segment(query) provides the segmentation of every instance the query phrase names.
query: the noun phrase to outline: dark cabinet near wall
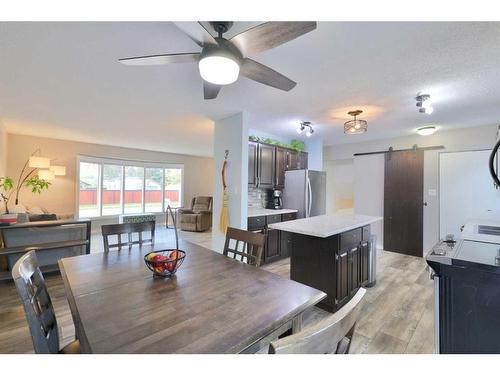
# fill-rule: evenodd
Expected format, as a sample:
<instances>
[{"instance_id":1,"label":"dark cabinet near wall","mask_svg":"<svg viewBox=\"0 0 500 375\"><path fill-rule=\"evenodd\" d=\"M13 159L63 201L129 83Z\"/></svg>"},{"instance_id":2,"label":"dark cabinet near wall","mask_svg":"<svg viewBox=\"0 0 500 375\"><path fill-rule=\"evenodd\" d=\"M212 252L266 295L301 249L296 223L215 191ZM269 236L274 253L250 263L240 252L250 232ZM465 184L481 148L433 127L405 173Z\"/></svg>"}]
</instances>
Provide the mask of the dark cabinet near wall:
<instances>
[{"instance_id":1,"label":"dark cabinet near wall","mask_svg":"<svg viewBox=\"0 0 500 375\"><path fill-rule=\"evenodd\" d=\"M276 146L254 142L249 142L248 147L248 186L264 188L284 188L286 170L301 169L306 169L308 166L308 152L299 152Z\"/></svg>"},{"instance_id":2,"label":"dark cabinet near wall","mask_svg":"<svg viewBox=\"0 0 500 375\"><path fill-rule=\"evenodd\" d=\"M258 151L258 186L262 188L273 188L275 184L275 147L270 145L259 144Z\"/></svg>"},{"instance_id":3,"label":"dark cabinet near wall","mask_svg":"<svg viewBox=\"0 0 500 375\"><path fill-rule=\"evenodd\" d=\"M269 224L296 219L296 213L289 213L287 214L280 214L264 216L252 217L248 218L247 226L249 231L257 231L267 233L267 238L262 261L263 264L272 262L290 256L291 241L291 237L289 233L267 228Z\"/></svg>"},{"instance_id":4,"label":"dark cabinet near wall","mask_svg":"<svg viewBox=\"0 0 500 375\"><path fill-rule=\"evenodd\" d=\"M257 157L258 144L254 142L249 142L248 145L248 185L251 186L257 186L258 182L257 177L258 177L257 172L257 165L258 155Z\"/></svg>"}]
</instances>

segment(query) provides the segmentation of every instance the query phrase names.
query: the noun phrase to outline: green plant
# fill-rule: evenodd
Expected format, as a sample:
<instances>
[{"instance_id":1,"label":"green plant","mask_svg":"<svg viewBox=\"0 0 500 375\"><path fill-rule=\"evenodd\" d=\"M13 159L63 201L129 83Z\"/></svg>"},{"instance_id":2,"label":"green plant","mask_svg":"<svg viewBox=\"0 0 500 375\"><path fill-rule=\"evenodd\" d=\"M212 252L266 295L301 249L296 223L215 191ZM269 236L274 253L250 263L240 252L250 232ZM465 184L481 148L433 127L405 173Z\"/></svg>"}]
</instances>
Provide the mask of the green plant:
<instances>
[{"instance_id":1,"label":"green plant","mask_svg":"<svg viewBox=\"0 0 500 375\"><path fill-rule=\"evenodd\" d=\"M266 144L273 145L285 148L292 149L296 151L304 151L305 147L305 145L302 141L293 139L290 144L285 143L271 138L260 138L256 136L252 135L249 135L249 140L255 142L260 142Z\"/></svg>"},{"instance_id":2,"label":"green plant","mask_svg":"<svg viewBox=\"0 0 500 375\"><path fill-rule=\"evenodd\" d=\"M293 139L291 142L291 148L292 148L297 151L304 151L305 147L305 143L299 140Z\"/></svg>"},{"instance_id":3,"label":"green plant","mask_svg":"<svg viewBox=\"0 0 500 375\"><path fill-rule=\"evenodd\" d=\"M2 199L4 206L5 212L9 213L8 212L8 207L7 207L9 196L11 195L7 193L13 188L13 180L9 177L0 177L0 190L1 188L0 194L0 198Z\"/></svg>"},{"instance_id":4,"label":"green plant","mask_svg":"<svg viewBox=\"0 0 500 375\"><path fill-rule=\"evenodd\" d=\"M31 189L32 193L36 193L40 194L44 189L48 189L51 183L52 182L46 181L48 180L41 179L37 176L35 176L25 181L25 186Z\"/></svg>"}]
</instances>

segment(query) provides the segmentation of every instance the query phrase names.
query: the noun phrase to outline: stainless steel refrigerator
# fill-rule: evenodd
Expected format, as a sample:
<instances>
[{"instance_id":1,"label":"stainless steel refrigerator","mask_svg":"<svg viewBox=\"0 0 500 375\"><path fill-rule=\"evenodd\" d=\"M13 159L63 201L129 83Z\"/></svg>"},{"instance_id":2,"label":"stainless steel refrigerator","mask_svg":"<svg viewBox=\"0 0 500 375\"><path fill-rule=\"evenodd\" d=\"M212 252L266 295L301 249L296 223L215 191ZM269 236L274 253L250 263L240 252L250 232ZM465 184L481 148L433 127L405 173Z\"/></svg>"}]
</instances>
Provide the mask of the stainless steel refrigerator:
<instances>
[{"instance_id":1,"label":"stainless steel refrigerator","mask_svg":"<svg viewBox=\"0 0 500 375\"><path fill-rule=\"evenodd\" d=\"M298 170L285 171L285 187L283 193L283 208L298 209L297 218L302 218L326 214L326 172L303 169Z\"/></svg>"}]
</instances>

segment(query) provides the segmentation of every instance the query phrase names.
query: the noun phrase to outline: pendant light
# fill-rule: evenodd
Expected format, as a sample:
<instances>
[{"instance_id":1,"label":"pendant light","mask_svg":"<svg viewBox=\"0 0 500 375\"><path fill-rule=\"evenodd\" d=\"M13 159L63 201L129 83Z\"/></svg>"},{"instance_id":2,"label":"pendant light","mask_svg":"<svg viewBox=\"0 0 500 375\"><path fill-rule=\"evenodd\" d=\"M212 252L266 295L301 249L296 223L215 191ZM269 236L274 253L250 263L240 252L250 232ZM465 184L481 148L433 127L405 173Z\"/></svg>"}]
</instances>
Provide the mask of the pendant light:
<instances>
[{"instance_id":1,"label":"pendant light","mask_svg":"<svg viewBox=\"0 0 500 375\"><path fill-rule=\"evenodd\" d=\"M354 119L346 122L344 124L344 133L347 134L361 134L367 131L367 121L357 119L357 115L358 116L364 111L360 110L356 110L352 111L349 111L348 114L349 115L354 117Z\"/></svg>"}]
</instances>

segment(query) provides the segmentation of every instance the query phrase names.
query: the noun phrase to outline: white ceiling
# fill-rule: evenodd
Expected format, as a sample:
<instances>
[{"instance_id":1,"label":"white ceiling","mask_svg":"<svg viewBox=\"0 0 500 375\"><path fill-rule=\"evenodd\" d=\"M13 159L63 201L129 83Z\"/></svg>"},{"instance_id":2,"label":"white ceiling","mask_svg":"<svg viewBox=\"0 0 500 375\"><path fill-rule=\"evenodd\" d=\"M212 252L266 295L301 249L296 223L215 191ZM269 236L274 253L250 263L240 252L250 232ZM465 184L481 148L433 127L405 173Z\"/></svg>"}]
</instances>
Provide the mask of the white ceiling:
<instances>
[{"instance_id":1,"label":"white ceiling","mask_svg":"<svg viewBox=\"0 0 500 375\"><path fill-rule=\"evenodd\" d=\"M299 120L309 120L315 125L316 135L330 145L411 134L416 127L433 123L445 129L498 123L500 118L500 23L412 23L320 22L316 30L291 42L252 57L297 81L297 86L290 93L277 90L241 77L236 83L224 88L216 100L204 101L202 95L202 82L195 64L176 64L168 66L124 66L116 61L121 57L150 54L200 51L198 47L171 22L128 23L124 22L107 23L0 23L0 117L10 132L198 155L212 155L213 121L241 111L249 112L253 127L281 136L296 137L295 126ZM368 133L357 136L343 135L343 122L349 119L346 111L359 108L366 112L360 117L368 120ZM418 113L413 97L420 91L431 94L436 112L429 116ZM236 23L229 34L234 34L257 23Z\"/></svg>"}]
</instances>

